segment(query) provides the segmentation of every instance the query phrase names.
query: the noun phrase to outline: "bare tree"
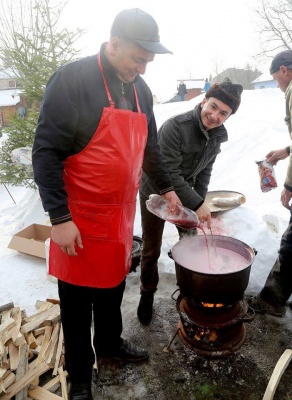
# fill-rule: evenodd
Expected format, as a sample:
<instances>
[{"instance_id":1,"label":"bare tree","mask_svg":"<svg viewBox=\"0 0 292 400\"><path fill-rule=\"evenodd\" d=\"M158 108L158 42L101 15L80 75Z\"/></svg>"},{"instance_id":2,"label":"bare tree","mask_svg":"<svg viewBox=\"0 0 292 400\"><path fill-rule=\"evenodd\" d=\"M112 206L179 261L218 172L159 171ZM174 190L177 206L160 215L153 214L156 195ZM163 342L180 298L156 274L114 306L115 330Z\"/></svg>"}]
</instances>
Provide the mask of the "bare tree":
<instances>
[{"instance_id":1,"label":"bare tree","mask_svg":"<svg viewBox=\"0 0 292 400\"><path fill-rule=\"evenodd\" d=\"M273 56L277 52L283 50L292 49L292 0L260 0L259 6L255 10L258 22L258 29L260 40L261 50L258 56L264 57L264 58Z\"/></svg>"},{"instance_id":2,"label":"bare tree","mask_svg":"<svg viewBox=\"0 0 292 400\"><path fill-rule=\"evenodd\" d=\"M58 67L71 60L77 57L79 51L75 50L73 45L85 31L78 29L74 32L60 28L59 20L66 3L55 0L1 0L0 5L0 24L1 28L0 43L0 65L3 69L9 67L22 84L27 98L35 100L41 100L44 92L44 88L49 78Z\"/></svg>"}]
</instances>

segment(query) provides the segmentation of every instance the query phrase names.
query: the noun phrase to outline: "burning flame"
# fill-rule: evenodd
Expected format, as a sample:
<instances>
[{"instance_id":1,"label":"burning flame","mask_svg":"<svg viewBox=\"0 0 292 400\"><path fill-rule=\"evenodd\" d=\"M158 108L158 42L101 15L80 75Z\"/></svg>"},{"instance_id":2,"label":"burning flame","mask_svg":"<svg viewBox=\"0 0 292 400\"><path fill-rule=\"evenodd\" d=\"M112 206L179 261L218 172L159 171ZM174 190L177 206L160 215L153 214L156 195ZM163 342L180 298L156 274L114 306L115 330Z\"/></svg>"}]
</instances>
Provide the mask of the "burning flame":
<instances>
[{"instance_id":1,"label":"burning flame","mask_svg":"<svg viewBox=\"0 0 292 400\"><path fill-rule=\"evenodd\" d=\"M215 308L223 307L225 305L221 303L209 303L201 302L201 303L204 307Z\"/></svg>"}]
</instances>

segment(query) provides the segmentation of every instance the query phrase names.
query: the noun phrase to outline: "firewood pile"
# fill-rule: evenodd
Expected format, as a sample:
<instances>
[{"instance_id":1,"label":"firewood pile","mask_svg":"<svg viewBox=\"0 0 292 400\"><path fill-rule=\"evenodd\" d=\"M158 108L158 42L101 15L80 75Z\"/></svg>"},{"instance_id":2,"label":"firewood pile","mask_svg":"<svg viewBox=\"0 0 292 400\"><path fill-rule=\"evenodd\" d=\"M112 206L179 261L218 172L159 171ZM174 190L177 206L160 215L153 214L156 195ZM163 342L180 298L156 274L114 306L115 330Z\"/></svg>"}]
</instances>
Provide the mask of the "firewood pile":
<instances>
[{"instance_id":1,"label":"firewood pile","mask_svg":"<svg viewBox=\"0 0 292 400\"><path fill-rule=\"evenodd\" d=\"M58 300L48 299L45 301L37 301L36 306L37 312L31 316L27 316L25 311L21 311L19 307L14 307L14 303L10 303L0 306L0 400L7 400L13 398L16 400L25 400L29 399L46 400L68 399L66 379L67 372L63 370L64 359L63 352L63 333L60 318L60 308ZM62 398L54 393L58 388L59 385L61 389ZM52 370L52 378L51 380L49 370Z\"/></svg>"}]
</instances>

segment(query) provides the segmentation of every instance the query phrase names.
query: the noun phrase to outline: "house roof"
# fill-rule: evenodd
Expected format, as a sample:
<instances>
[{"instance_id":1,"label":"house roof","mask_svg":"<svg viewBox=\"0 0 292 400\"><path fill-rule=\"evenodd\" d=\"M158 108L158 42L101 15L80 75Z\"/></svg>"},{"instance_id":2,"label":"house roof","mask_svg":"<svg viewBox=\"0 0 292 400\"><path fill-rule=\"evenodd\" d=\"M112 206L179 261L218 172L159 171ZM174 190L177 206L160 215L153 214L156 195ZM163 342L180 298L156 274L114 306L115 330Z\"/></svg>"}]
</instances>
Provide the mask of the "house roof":
<instances>
[{"instance_id":1,"label":"house roof","mask_svg":"<svg viewBox=\"0 0 292 400\"><path fill-rule=\"evenodd\" d=\"M20 97L19 95L21 91L16 89L10 89L8 90L0 90L0 107L7 106L11 106L15 105L20 102Z\"/></svg>"},{"instance_id":2,"label":"house roof","mask_svg":"<svg viewBox=\"0 0 292 400\"><path fill-rule=\"evenodd\" d=\"M0 79L16 79L15 73L10 69L4 69L6 70L1 69L0 72Z\"/></svg>"},{"instance_id":3,"label":"house roof","mask_svg":"<svg viewBox=\"0 0 292 400\"><path fill-rule=\"evenodd\" d=\"M201 89L203 88L205 84L205 80L203 79L186 79L181 81L183 81L185 84L187 89ZM178 85L179 83L181 80L179 80L178 81Z\"/></svg>"},{"instance_id":4,"label":"house roof","mask_svg":"<svg viewBox=\"0 0 292 400\"><path fill-rule=\"evenodd\" d=\"M265 73L261 75L253 81L251 82L252 84L256 83L265 82L274 81L274 80L270 74L269 73Z\"/></svg>"}]
</instances>

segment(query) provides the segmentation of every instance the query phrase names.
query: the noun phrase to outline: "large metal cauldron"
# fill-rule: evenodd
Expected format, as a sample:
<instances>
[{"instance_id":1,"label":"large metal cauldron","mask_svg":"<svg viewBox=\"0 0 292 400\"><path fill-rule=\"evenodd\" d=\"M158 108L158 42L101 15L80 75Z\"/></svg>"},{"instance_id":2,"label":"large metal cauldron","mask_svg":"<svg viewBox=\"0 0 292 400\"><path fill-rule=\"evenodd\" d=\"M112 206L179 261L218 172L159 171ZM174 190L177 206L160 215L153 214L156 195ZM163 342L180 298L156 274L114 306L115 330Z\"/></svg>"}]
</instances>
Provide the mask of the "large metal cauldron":
<instances>
[{"instance_id":1,"label":"large metal cauldron","mask_svg":"<svg viewBox=\"0 0 292 400\"><path fill-rule=\"evenodd\" d=\"M206 240L204 235L197 235L190 238L183 239L174 245L171 252L171 257L175 262L177 282L182 296L187 300L194 303L202 302L216 304L221 303L229 305L234 303L242 298L245 291L248 285L250 273L250 269L255 257L255 251L246 244L236 239L230 237L213 235L213 244L210 235L207 235L209 249L214 244L216 248L221 248L229 250L242 256L245 258L247 266L243 269L228 273L204 273L188 269L186 265L180 263L186 258L181 255L188 253L189 256L196 258L196 251L198 255L198 249L206 249Z\"/></svg>"}]
</instances>

